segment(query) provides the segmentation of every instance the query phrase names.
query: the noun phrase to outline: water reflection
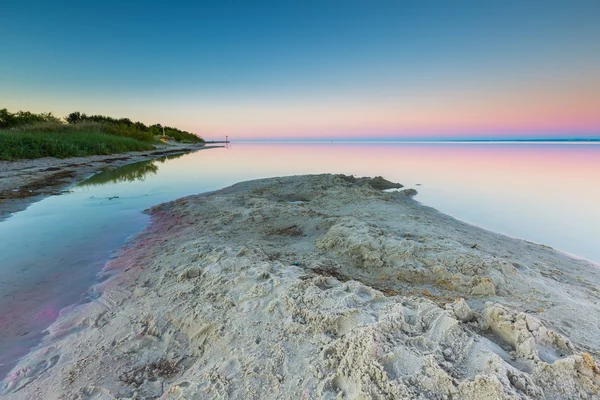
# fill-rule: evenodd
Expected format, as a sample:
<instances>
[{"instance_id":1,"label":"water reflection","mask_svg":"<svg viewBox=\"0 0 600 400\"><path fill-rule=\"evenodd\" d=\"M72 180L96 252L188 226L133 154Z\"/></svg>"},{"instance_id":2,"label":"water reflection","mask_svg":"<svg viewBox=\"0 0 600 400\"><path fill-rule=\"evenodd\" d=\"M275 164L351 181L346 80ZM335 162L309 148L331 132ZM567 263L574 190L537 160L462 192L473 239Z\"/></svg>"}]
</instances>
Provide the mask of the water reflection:
<instances>
[{"instance_id":1,"label":"water reflection","mask_svg":"<svg viewBox=\"0 0 600 400\"><path fill-rule=\"evenodd\" d=\"M179 154L174 154L165 156L157 159L154 161L157 161L161 163L165 163L168 160L173 160L181 157L185 155L187 153L177 153Z\"/></svg>"},{"instance_id":2,"label":"water reflection","mask_svg":"<svg viewBox=\"0 0 600 400\"><path fill-rule=\"evenodd\" d=\"M153 160L151 161L147 161L126 165L122 167L97 174L87 179L76 185L78 187L86 187L104 185L110 183L115 183L139 181L145 181L147 174L157 174L158 171L158 167Z\"/></svg>"},{"instance_id":3,"label":"water reflection","mask_svg":"<svg viewBox=\"0 0 600 400\"><path fill-rule=\"evenodd\" d=\"M182 154L175 154L159 158L155 160L144 161L127 165L97 174L77 184L76 187L87 187L103 185L111 183L116 183L140 181L144 181L148 175L157 175L159 167L157 163L163 164L168 160L176 159L184 155Z\"/></svg>"}]
</instances>

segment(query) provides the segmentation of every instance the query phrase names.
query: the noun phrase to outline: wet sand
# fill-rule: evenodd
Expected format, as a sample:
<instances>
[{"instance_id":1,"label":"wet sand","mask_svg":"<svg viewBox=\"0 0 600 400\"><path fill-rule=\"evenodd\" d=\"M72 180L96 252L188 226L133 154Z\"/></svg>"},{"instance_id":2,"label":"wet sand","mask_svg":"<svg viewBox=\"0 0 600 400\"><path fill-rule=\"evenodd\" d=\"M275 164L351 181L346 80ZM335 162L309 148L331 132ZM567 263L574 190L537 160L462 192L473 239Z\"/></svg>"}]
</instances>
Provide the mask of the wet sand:
<instances>
[{"instance_id":1,"label":"wet sand","mask_svg":"<svg viewBox=\"0 0 600 400\"><path fill-rule=\"evenodd\" d=\"M414 200L415 190L381 191L390 186L382 180L358 179L340 175L316 175L267 179L241 183L219 191L180 199L151 208L152 224L105 267L106 280L95 287L99 299L67 310L51 327L41 346L22 360L2 384L3 397L17 399L50 398L274 399L278 398L321 399L596 399L600 385L600 335L600 270L598 266L542 246L490 232L456 220Z\"/></svg>"}]
</instances>

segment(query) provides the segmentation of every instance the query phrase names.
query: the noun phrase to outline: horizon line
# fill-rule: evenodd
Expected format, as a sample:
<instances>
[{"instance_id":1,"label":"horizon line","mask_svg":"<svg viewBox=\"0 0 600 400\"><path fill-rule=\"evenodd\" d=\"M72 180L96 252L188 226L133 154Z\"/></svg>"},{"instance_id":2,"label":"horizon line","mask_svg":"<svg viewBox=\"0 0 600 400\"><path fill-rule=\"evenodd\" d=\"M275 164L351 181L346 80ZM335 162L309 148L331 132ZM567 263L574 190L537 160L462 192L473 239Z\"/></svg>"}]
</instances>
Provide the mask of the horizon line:
<instances>
[{"instance_id":1,"label":"horizon line","mask_svg":"<svg viewBox=\"0 0 600 400\"><path fill-rule=\"evenodd\" d=\"M464 138L448 139L400 139L358 138L277 138L269 139L265 138L257 139L241 139L237 140L229 135L228 142L321 142L332 143L336 142L355 143L368 143L366 142L389 143L600 143L600 137L553 138L497 138L484 139L480 138L468 139ZM220 139L204 139L208 142L216 141Z\"/></svg>"}]
</instances>

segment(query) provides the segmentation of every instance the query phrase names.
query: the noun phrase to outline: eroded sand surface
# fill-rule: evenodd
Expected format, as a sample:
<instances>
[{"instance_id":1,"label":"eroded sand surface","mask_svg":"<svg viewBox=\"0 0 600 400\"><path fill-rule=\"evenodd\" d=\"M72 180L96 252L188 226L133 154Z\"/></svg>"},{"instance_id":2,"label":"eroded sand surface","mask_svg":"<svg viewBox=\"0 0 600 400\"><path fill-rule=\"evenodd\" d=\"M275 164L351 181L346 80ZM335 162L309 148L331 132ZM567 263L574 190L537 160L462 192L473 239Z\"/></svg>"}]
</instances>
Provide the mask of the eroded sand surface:
<instances>
[{"instance_id":1,"label":"eroded sand surface","mask_svg":"<svg viewBox=\"0 0 600 400\"><path fill-rule=\"evenodd\" d=\"M455 220L413 200L411 191L383 192L370 186L370 181L331 175L277 178L242 183L217 192L185 198L152 208L153 224L107 266L107 279L98 286L98 300L65 313L53 326L43 345L20 363L3 384L5 398L56 399L168 398L180 399L599 399L600 367L596 360L600 350L599 270L597 265L571 258L546 247L495 234Z\"/></svg>"}]
</instances>

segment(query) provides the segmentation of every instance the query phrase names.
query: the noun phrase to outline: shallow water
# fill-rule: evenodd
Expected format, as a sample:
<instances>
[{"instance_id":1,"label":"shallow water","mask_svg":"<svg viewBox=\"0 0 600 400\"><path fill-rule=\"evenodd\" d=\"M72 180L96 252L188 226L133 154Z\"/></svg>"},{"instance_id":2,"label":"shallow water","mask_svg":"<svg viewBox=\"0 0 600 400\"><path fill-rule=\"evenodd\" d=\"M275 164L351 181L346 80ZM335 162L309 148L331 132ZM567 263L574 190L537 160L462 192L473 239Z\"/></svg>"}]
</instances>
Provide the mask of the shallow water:
<instances>
[{"instance_id":1,"label":"shallow water","mask_svg":"<svg viewBox=\"0 0 600 400\"><path fill-rule=\"evenodd\" d=\"M0 377L14 365L14 361L38 343L45 329L65 306L86 300L86 291L98 278L98 274L111 254L132 235L141 230L149 218L140 212L153 205L191 194L217 189L243 180L295 174L332 172L368 176L380 175L418 190L417 200L463 220L502 233L551 246L584 258L600 261L600 160L600 145L578 144L478 144L312 143L278 144L234 143L232 147L214 149L127 166L95 176L76 186L67 194L46 198L0 223Z\"/></svg>"}]
</instances>

